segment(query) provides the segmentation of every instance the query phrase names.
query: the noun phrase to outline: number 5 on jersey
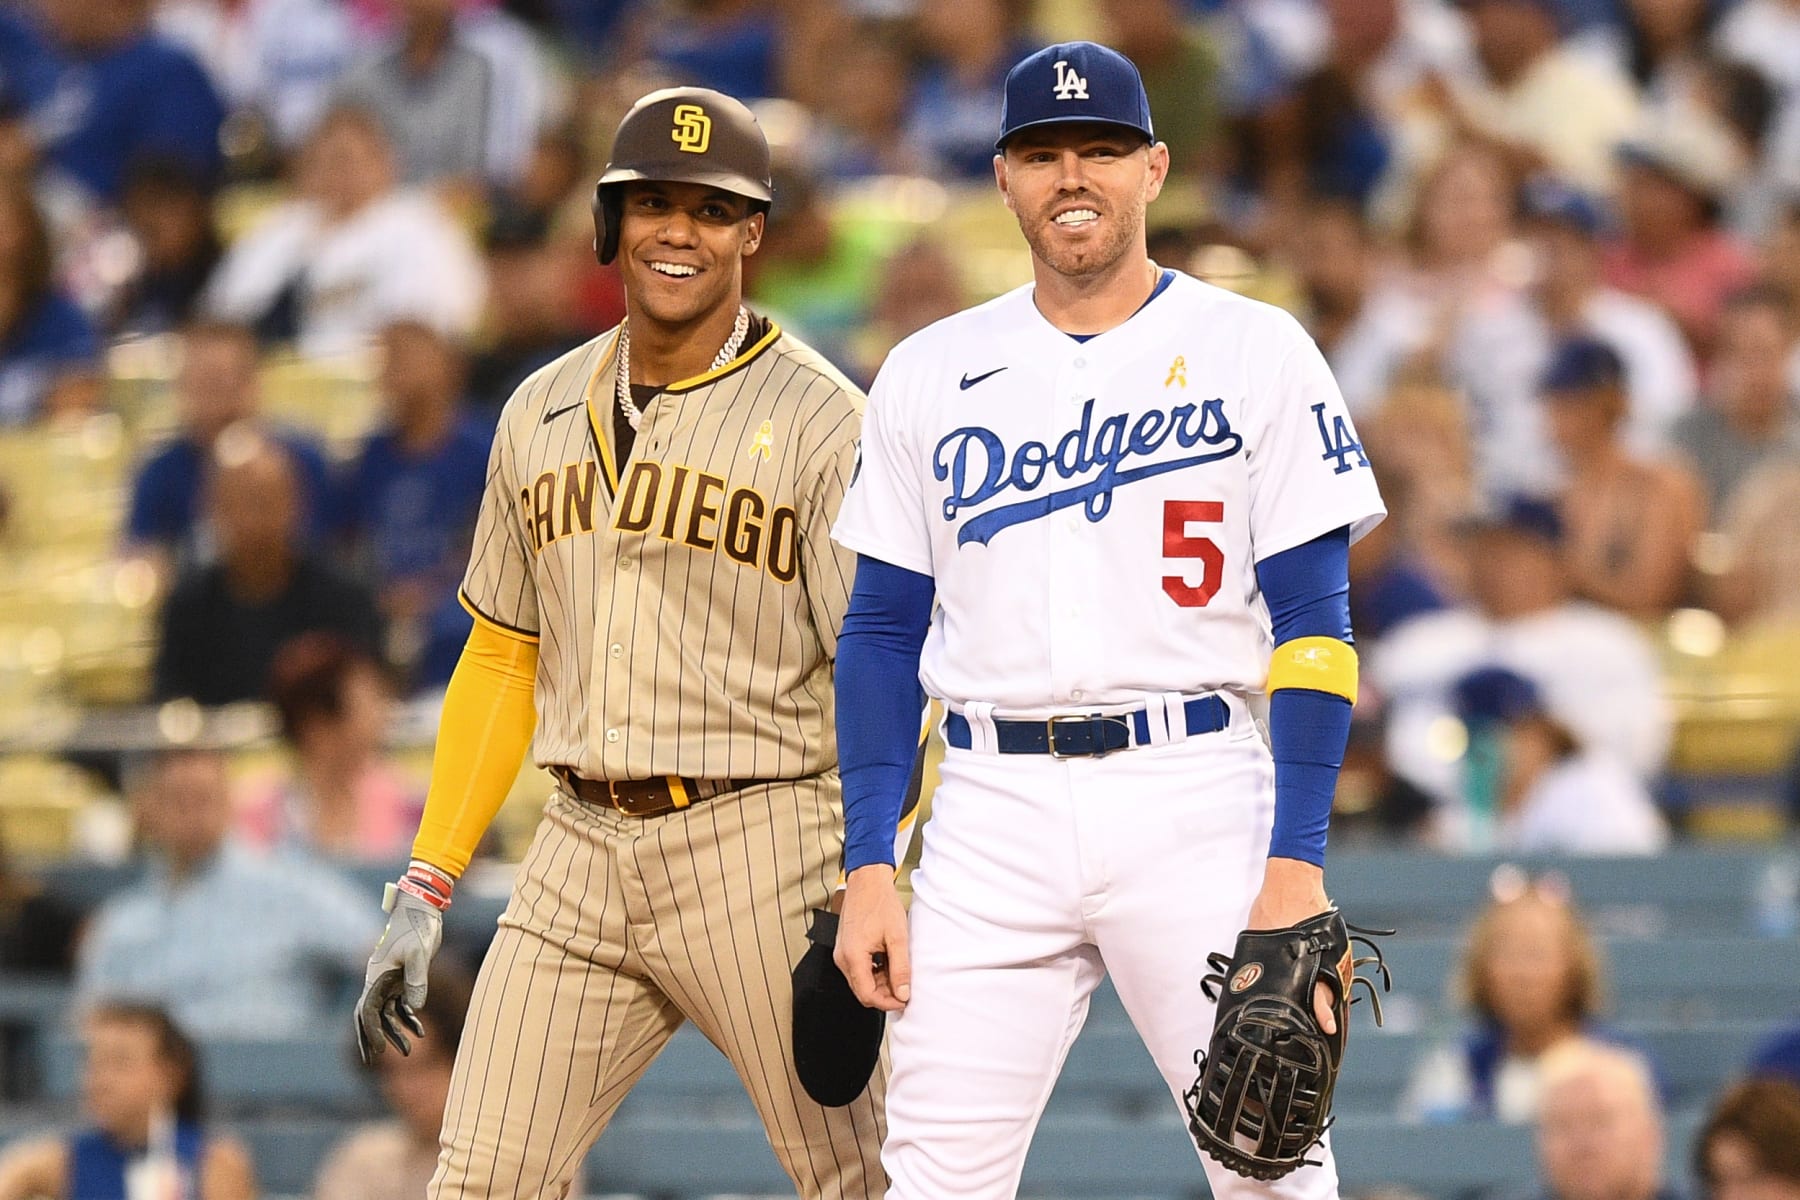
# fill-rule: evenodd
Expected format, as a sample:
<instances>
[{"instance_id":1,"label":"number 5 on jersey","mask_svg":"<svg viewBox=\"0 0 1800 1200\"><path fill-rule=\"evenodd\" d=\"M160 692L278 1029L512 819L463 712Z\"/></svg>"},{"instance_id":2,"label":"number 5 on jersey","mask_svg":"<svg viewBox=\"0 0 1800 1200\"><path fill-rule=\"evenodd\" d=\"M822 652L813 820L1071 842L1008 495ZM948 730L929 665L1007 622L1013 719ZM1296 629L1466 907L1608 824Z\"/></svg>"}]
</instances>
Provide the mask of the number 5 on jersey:
<instances>
[{"instance_id":1,"label":"number 5 on jersey","mask_svg":"<svg viewBox=\"0 0 1800 1200\"><path fill-rule=\"evenodd\" d=\"M1163 591L1178 605L1184 607L1205 607L1222 585L1224 555L1214 541L1207 537L1189 535L1189 524L1217 524L1223 520L1223 503L1214 501L1166 500L1164 506L1163 537L1163 555L1169 559L1196 559L1200 562L1201 579L1197 585L1189 583L1184 575L1165 575L1162 580Z\"/></svg>"}]
</instances>

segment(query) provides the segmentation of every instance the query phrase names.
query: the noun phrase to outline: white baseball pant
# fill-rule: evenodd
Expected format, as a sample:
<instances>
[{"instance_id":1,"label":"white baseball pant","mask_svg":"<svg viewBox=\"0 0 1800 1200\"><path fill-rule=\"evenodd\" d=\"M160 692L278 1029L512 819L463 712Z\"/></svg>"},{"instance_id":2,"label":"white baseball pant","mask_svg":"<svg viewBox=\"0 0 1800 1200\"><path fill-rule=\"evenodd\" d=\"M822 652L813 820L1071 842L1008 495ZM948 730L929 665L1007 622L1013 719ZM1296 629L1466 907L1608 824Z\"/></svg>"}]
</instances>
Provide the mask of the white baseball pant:
<instances>
[{"instance_id":1,"label":"white baseball pant","mask_svg":"<svg viewBox=\"0 0 1800 1200\"><path fill-rule=\"evenodd\" d=\"M1273 761L1240 700L1231 698L1232 723L1226 730L1089 758L1068 759L949 749L934 798L911 908L912 993L907 1007L890 1024L891 1069L883 1163L890 1176L889 1200L1008 1200L1016 1194L1031 1137L1101 977L1107 972L1178 1105L1195 1078L1194 1052L1208 1043L1215 1009L1199 989L1209 951L1231 952L1262 878L1273 812ZM1201 1157L1215 1197L1219 1200L1335 1200L1338 1180L1328 1145L1316 1152L1324 1161L1272 1184L1246 1180ZM993 744L986 714L966 712L978 747Z\"/></svg>"}]
</instances>

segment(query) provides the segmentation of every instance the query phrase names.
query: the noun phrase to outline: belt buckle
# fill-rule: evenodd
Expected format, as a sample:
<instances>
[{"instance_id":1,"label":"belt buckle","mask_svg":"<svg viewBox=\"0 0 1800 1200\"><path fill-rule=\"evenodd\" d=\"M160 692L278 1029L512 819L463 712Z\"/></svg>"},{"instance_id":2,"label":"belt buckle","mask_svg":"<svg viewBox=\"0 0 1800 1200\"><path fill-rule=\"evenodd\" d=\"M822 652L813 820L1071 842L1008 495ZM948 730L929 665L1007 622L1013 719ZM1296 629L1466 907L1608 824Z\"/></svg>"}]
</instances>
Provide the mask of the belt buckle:
<instances>
[{"instance_id":1,"label":"belt buckle","mask_svg":"<svg viewBox=\"0 0 1800 1200\"><path fill-rule=\"evenodd\" d=\"M1073 753L1062 753L1058 750L1056 738L1056 729L1059 723L1080 723L1091 724L1101 718L1082 714L1058 714L1044 720L1048 753L1054 759L1069 759L1081 757L1099 757L1109 752L1103 746L1099 749Z\"/></svg>"},{"instance_id":2,"label":"belt buckle","mask_svg":"<svg viewBox=\"0 0 1800 1200\"><path fill-rule=\"evenodd\" d=\"M647 815L647 811L641 811L637 809L635 800L625 793L621 792L618 781L608 780L607 785L609 797L615 809L625 815L635 817L643 817Z\"/></svg>"}]
</instances>

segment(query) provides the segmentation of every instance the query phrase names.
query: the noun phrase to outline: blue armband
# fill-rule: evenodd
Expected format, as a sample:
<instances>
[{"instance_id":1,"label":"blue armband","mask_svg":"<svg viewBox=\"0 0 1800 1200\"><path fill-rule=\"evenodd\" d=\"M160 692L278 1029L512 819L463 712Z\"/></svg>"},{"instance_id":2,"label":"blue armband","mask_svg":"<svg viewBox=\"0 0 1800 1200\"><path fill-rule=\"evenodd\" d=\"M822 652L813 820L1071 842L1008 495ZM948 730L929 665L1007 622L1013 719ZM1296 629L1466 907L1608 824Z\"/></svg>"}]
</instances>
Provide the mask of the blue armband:
<instances>
[{"instance_id":1,"label":"blue armband","mask_svg":"<svg viewBox=\"0 0 1800 1200\"><path fill-rule=\"evenodd\" d=\"M894 862L896 829L917 751L924 696L918 677L921 652L929 626L935 593L933 578L866 556L859 556L850 602L838 639L835 668L836 722L845 822L845 872L867 865Z\"/></svg>"},{"instance_id":2,"label":"blue armband","mask_svg":"<svg viewBox=\"0 0 1800 1200\"><path fill-rule=\"evenodd\" d=\"M1275 811L1269 854L1323 866L1330 814L1350 726L1352 703L1342 692L1287 685L1271 692L1268 727L1275 766ZM1348 604L1348 528L1342 528L1257 563L1258 583L1268 605L1277 647L1304 638L1321 638L1350 645L1353 641Z\"/></svg>"}]
</instances>

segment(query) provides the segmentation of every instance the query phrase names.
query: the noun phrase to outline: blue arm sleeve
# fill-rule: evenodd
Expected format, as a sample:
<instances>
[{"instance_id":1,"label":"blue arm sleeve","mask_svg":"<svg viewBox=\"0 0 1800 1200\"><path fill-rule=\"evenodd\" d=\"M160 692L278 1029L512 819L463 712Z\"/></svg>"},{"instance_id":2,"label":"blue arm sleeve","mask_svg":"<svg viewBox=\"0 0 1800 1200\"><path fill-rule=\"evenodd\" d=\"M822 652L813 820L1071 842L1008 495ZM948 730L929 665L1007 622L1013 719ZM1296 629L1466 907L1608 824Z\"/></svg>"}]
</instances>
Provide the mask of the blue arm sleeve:
<instances>
[{"instance_id":1,"label":"blue arm sleeve","mask_svg":"<svg viewBox=\"0 0 1800 1200\"><path fill-rule=\"evenodd\" d=\"M852 593L839 637L835 667L836 718L846 835L845 872L876 863L893 863L896 830L915 755L924 696L918 678L921 651L929 627L935 591L933 578L866 556L859 556Z\"/></svg>"},{"instance_id":2,"label":"blue arm sleeve","mask_svg":"<svg viewBox=\"0 0 1800 1200\"><path fill-rule=\"evenodd\" d=\"M1291 858L1323 866L1330 813L1349 732L1352 706L1344 697L1322 692L1285 688L1272 694L1268 721L1275 765L1275 809L1269 856ZM1348 531L1347 526L1257 563L1257 580L1270 609L1276 646L1298 637L1323 636L1353 643L1348 604Z\"/></svg>"}]
</instances>

